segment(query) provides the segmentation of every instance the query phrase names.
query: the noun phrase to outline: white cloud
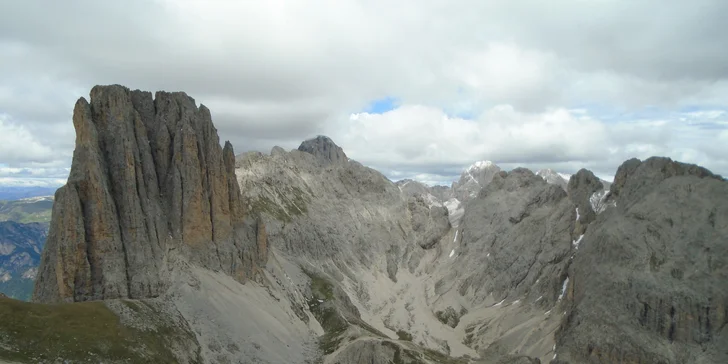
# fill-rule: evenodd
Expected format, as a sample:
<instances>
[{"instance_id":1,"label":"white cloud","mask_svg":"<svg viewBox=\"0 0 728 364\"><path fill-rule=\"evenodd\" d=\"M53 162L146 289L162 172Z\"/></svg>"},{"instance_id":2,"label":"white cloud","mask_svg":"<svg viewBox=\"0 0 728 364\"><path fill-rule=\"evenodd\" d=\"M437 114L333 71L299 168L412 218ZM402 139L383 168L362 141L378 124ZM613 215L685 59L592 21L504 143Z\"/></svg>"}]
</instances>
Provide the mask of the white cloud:
<instances>
[{"instance_id":1,"label":"white cloud","mask_svg":"<svg viewBox=\"0 0 728 364\"><path fill-rule=\"evenodd\" d=\"M444 182L462 168L477 160L492 160L507 169L523 166L536 170L547 167L572 174L581 168L587 168L602 176L610 176L624 160L634 157L644 159L654 155L667 156L677 160L714 167L717 173L722 172L728 163L728 156L716 154L717 149L723 149L728 136L728 129L718 133L700 127L699 122L691 125L680 120L680 114L676 114L667 119L612 122L602 121L582 110L550 109L540 113L517 112L511 105L499 105L487 110L472 120L448 116L437 108L414 105L406 105L382 114L357 113L350 116L348 128L342 130L336 138L350 157L383 170L393 179L412 178L424 171L429 173L423 179ZM713 118L715 113L695 114ZM432 169L447 172L433 175Z\"/></svg>"},{"instance_id":2,"label":"white cloud","mask_svg":"<svg viewBox=\"0 0 728 364\"><path fill-rule=\"evenodd\" d=\"M0 156L11 161L28 163L37 162L44 162L53 159L53 153L52 149L38 142L28 131L24 126L13 123L8 115L0 114Z\"/></svg>"},{"instance_id":3,"label":"white cloud","mask_svg":"<svg viewBox=\"0 0 728 364\"><path fill-rule=\"evenodd\" d=\"M503 102L514 103L529 108L541 108L558 99L559 93L549 92L557 80L561 71L558 67L556 57L536 50L524 49L513 43L503 43L495 42L489 44L482 51L466 51L455 58L451 66L452 77L470 89L470 93L478 100L494 103Z\"/></svg>"},{"instance_id":4,"label":"white cloud","mask_svg":"<svg viewBox=\"0 0 728 364\"><path fill-rule=\"evenodd\" d=\"M28 0L4 2L0 11L0 111L13 119L1 129L25 139L20 151L0 145L0 163L32 168L68 166L73 146L70 112L77 97L84 96L93 85L116 83L148 90L183 91L210 107L222 140L230 139L238 151L257 149L267 151L275 144L294 149L299 141L316 134L329 134L355 157L389 170L424 175L451 176L455 168L478 159L500 159L508 165L543 165L572 171L586 165L610 175L625 156L655 153L687 157L726 174L721 129L702 131L722 124L728 104L728 49L724 46L728 25L722 18L728 9L728 1L697 0L693 2L634 1L482 1L408 0L274 1L130 0L123 3L80 0L67 3ZM347 116L384 97L395 97L403 107L381 116L362 114L354 121ZM705 115L682 115L693 124L682 125L674 114L684 106L697 106ZM614 117L656 106L661 114L632 118Z\"/></svg>"}]
</instances>

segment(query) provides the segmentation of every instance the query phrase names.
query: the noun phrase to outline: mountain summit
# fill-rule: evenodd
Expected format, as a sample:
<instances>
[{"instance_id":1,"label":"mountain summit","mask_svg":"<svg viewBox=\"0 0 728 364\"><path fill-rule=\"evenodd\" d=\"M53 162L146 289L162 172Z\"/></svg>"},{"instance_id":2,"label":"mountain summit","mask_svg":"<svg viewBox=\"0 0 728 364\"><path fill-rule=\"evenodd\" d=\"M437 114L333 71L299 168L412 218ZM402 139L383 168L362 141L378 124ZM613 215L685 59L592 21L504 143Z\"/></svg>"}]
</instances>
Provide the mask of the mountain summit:
<instances>
[{"instance_id":1,"label":"mountain summit","mask_svg":"<svg viewBox=\"0 0 728 364\"><path fill-rule=\"evenodd\" d=\"M76 301L121 298L157 297L169 284L163 277L174 254L208 269L223 271L242 282L252 276L256 268L265 263L265 246L254 245L256 230L245 218L239 189L234 172L234 154L230 142L221 147L208 109L183 93L157 92L154 100L149 92L133 91L118 85L93 87L89 102L82 98L75 105L73 119L76 135L76 145L68 183L56 192L52 220L33 298L39 302Z\"/></svg>"},{"instance_id":2,"label":"mountain summit","mask_svg":"<svg viewBox=\"0 0 728 364\"><path fill-rule=\"evenodd\" d=\"M326 164L330 163L335 164L347 163L348 159L342 148L335 144L328 136L319 136L302 142L298 149L300 151L309 153L315 156L317 159Z\"/></svg>"},{"instance_id":3,"label":"mountain summit","mask_svg":"<svg viewBox=\"0 0 728 364\"><path fill-rule=\"evenodd\" d=\"M463 171L458 181L453 183L452 188L453 194L455 198L462 202L469 200L477 196L477 193L483 188L488 185L495 175L502 170L500 167L494 163L488 160L476 162Z\"/></svg>"},{"instance_id":4,"label":"mountain summit","mask_svg":"<svg viewBox=\"0 0 728 364\"><path fill-rule=\"evenodd\" d=\"M557 172L551 169L542 169L535 173L537 176L541 177L548 183L557 185L561 187L565 190L567 190L567 186L571 175Z\"/></svg>"}]
</instances>

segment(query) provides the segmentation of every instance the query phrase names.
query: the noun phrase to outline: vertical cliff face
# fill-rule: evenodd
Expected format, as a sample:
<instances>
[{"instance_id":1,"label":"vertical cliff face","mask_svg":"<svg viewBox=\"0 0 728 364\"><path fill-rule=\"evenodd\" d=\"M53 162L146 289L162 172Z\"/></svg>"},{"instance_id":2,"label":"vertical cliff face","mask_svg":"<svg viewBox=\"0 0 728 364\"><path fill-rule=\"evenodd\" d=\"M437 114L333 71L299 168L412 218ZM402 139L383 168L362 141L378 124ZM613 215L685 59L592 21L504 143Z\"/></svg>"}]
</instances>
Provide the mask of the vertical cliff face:
<instances>
[{"instance_id":1,"label":"vertical cliff face","mask_svg":"<svg viewBox=\"0 0 728 364\"><path fill-rule=\"evenodd\" d=\"M728 363L728 269L728 183L704 168L654 156L644 161L634 159L624 162L617 172L611 198L616 200L616 206L602 213L588 226L579 250L569 268L570 284L569 309L556 336L558 356L562 363Z\"/></svg>"},{"instance_id":2,"label":"vertical cliff face","mask_svg":"<svg viewBox=\"0 0 728 364\"><path fill-rule=\"evenodd\" d=\"M194 100L183 93L157 92L154 100L150 92L132 91L119 85L93 87L89 103L81 97L75 105L73 120L77 136L72 166L67 184L58 190L46 248L43 253L33 299L42 302L154 297L166 287L160 274L169 254L177 254L192 263L210 269L224 272L244 282L266 259L255 222L247 221L235 175L235 160L232 147L228 142L222 149L208 109L204 106L196 107Z\"/></svg>"},{"instance_id":3,"label":"vertical cliff face","mask_svg":"<svg viewBox=\"0 0 728 364\"><path fill-rule=\"evenodd\" d=\"M590 202L590 198L595 192L605 189L603 184L591 171L584 169L580 169L576 174L572 175L567 185L567 189L570 199L576 207L577 221L574 235L575 238L584 233L588 224L592 223L596 218L596 213L592 207Z\"/></svg>"}]
</instances>

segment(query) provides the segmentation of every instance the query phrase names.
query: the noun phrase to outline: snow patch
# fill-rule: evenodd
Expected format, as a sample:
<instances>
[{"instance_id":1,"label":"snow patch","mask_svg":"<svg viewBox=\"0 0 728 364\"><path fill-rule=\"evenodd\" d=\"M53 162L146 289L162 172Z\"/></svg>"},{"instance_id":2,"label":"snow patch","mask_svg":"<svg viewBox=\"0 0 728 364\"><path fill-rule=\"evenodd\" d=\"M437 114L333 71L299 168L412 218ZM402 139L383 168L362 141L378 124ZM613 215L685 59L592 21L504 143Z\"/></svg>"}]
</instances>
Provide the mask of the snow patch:
<instances>
[{"instance_id":1,"label":"snow patch","mask_svg":"<svg viewBox=\"0 0 728 364\"><path fill-rule=\"evenodd\" d=\"M572 175L563 173L556 172L551 169L542 169L537 172L536 175L539 176L549 184L555 184L559 185L563 183L568 183Z\"/></svg>"},{"instance_id":2,"label":"snow patch","mask_svg":"<svg viewBox=\"0 0 728 364\"><path fill-rule=\"evenodd\" d=\"M456 231L453 242L456 242L457 241L458 231L457 229Z\"/></svg>"},{"instance_id":3,"label":"snow patch","mask_svg":"<svg viewBox=\"0 0 728 364\"><path fill-rule=\"evenodd\" d=\"M609 190L602 190L596 192L590 196L589 201L591 206L595 213L599 214L605 211L609 207L616 207L616 201L607 202L606 199L609 194Z\"/></svg>"},{"instance_id":4,"label":"snow patch","mask_svg":"<svg viewBox=\"0 0 728 364\"><path fill-rule=\"evenodd\" d=\"M491 167L495 164L493 162L485 160L486 161L478 161L471 165L468 169L468 171L470 171L476 169L482 169L490 167Z\"/></svg>"},{"instance_id":5,"label":"snow patch","mask_svg":"<svg viewBox=\"0 0 728 364\"><path fill-rule=\"evenodd\" d=\"M579 210L577 206L576 211L576 221L579 221L580 217Z\"/></svg>"},{"instance_id":6,"label":"snow patch","mask_svg":"<svg viewBox=\"0 0 728 364\"><path fill-rule=\"evenodd\" d=\"M444 201L444 206L449 210L447 211L451 213L454 211L460 208L461 206L461 202L456 198L450 198L450 199L445 202Z\"/></svg>"},{"instance_id":7,"label":"snow patch","mask_svg":"<svg viewBox=\"0 0 728 364\"><path fill-rule=\"evenodd\" d=\"M423 196L427 202L428 203L428 207L432 208L434 206L441 207L443 206L439 199L433 195L429 193L428 194Z\"/></svg>"},{"instance_id":8,"label":"snow patch","mask_svg":"<svg viewBox=\"0 0 728 364\"><path fill-rule=\"evenodd\" d=\"M577 238L578 239L572 242L574 243L572 243L575 248L576 249L578 250L579 245L584 235L584 233Z\"/></svg>"},{"instance_id":9,"label":"snow patch","mask_svg":"<svg viewBox=\"0 0 728 364\"><path fill-rule=\"evenodd\" d=\"M459 200L455 198L451 198L442 204L448 209L449 219L453 228L457 228L459 222L462 217L464 213L464 208Z\"/></svg>"},{"instance_id":10,"label":"snow patch","mask_svg":"<svg viewBox=\"0 0 728 364\"><path fill-rule=\"evenodd\" d=\"M551 312L551 310L547 310L549 311L545 312L545 315L549 315Z\"/></svg>"},{"instance_id":11,"label":"snow patch","mask_svg":"<svg viewBox=\"0 0 728 364\"><path fill-rule=\"evenodd\" d=\"M564 296L566 292L566 290L568 286L569 281L569 277L567 276L563 283L562 290L562 291L559 297L558 296L558 301L560 301Z\"/></svg>"},{"instance_id":12,"label":"snow patch","mask_svg":"<svg viewBox=\"0 0 728 364\"><path fill-rule=\"evenodd\" d=\"M543 296L541 296L537 298L534 302L537 302L541 300L542 298L543 300Z\"/></svg>"},{"instance_id":13,"label":"snow patch","mask_svg":"<svg viewBox=\"0 0 728 364\"><path fill-rule=\"evenodd\" d=\"M480 184L473 176L470 172L470 168L467 172L466 170L467 175L471 178L470 179L473 181L477 184L480 185ZM476 193L472 192L471 191L471 196L472 196Z\"/></svg>"},{"instance_id":14,"label":"snow patch","mask_svg":"<svg viewBox=\"0 0 728 364\"><path fill-rule=\"evenodd\" d=\"M498 303L493 306L496 307L497 307L501 305L505 302L505 299L504 299Z\"/></svg>"},{"instance_id":15,"label":"snow patch","mask_svg":"<svg viewBox=\"0 0 728 364\"><path fill-rule=\"evenodd\" d=\"M452 249L449 255L450 258L452 258L455 253L455 249Z\"/></svg>"}]
</instances>

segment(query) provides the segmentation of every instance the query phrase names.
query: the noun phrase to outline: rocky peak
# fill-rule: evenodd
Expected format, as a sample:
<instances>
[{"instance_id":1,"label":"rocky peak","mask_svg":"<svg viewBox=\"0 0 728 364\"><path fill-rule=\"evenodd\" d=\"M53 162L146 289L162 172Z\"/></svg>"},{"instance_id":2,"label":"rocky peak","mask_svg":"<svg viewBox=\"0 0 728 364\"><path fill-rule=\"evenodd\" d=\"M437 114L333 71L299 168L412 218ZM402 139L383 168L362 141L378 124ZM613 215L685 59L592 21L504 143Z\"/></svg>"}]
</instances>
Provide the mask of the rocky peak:
<instances>
[{"instance_id":1,"label":"rocky peak","mask_svg":"<svg viewBox=\"0 0 728 364\"><path fill-rule=\"evenodd\" d=\"M471 171L485 169L494 167L498 167L492 161L484 160L482 161L478 161L469 166L468 171Z\"/></svg>"},{"instance_id":2,"label":"rocky peak","mask_svg":"<svg viewBox=\"0 0 728 364\"><path fill-rule=\"evenodd\" d=\"M395 183L402 192L402 194L408 197L416 195L427 195L429 192L429 188L424 184L418 181L410 179L406 179L395 182Z\"/></svg>"},{"instance_id":3,"label":"rocky peak","mask_svg":"<svg viewBox=\"0 0 728 364\"><path fill-rule=\"evenodd\" d=\"M715 267L725 267L728 256L728 221L728 184L704 168L654 156L644 161L632 159L620 165L611 189L617 207L591 223L569 269L572 307L556 336L557 353L560 360L573 363L630 361L644 363L728 362L725 348L728 343L725 328L728 299L727 271ZM604 312L609 312L609 322L604 321Z\"/></svg>"},{"instance_id":4,"label":"rocky peak","mask_svg":"<svg viewBox=\"0 0 728 364\"><path fill-rule=\"evenodd\" d=\"M500 171L494 175L490 183L486 189L486 191L491 191L503 189L509 191L513 191L527 187L536 184L547 184L544 180L538 177L529 169L519 167L514 169L509 172L504 171Z\"/></svg>"},{"instance_id":5,"label":"rocky peak","mask_svg":"<svg viewBox=\"0 0 728 364\"><path fill-rule=\"evenodd\" d=\"M302 142L298 149L300 151L312 154L320 161L325 164L343 164L349 161L342 148L337 145L328 137L320 135L316 137Z\"/></svg>"},{"instance_id":6,"label":"rocky peak","mask_svg":"<svg viewBox=\"0 0 728 364\"><path fill-rule=\"evenodd\" d=\"M452 190L454 197L461 201L466 201L476 197L479 191L490 183L494 176L501 171L500 167L490 161L478 161L473 164L463 171L458 181L453 183Z\"/></svg>"},{"instance_id":7,"label":"rocky peak","mask_svg":"<svg viewBox=\"0 0 728 364\"><path fill-rule=\"evenodd\" d=\"M618 206L622 205L621 201L628 204L632 201L638 200L640 196L647 193L656 185L669 178L683 176L681 177L694 176L700 178L711 178L723 180L721 176L714 174L705 168L692 164L677 162L665 157L652 157L642 161L635 158L625 161L618 169L615 175L614 182L611 187L611 199L617 202Z\"/></svg>"},{"instance_id":8,"label":"rocky peak","mask_svg":"<svg viewBox=\"0 0 728 364\"><path fill-rule=\"evenodd\" d=\"M73 121L76 132L76 145L68 183L57 191L50 229L33 298L42 302L155 297L167 286L162 274L168 257L173 254L202 267L227 273L240 281L245 281L265 259L260 259L254 223L246 220L235 174L235 158L230 142L222 149L208 109L183 93L158 92L153 100L150 92L134 91L119 85L93 87L90 102L81 97L75 105Z\"/></svg>"},{"instance_id":9,"label":"rocky peak","mask_svg":"<svg viewBox=\"0 0 728 364\"><path fill-rule=\"evenodd\" d=\"M461 259L457 265L458 273L466 277L459 288L462 295L467 292L479 303L492 295L495 303L510 295L521 298L525 294L534 294L532 300L545 301L556 301L558 287L563 279L562 274L568 264L567 254L571 248L569 230L573 223L572 208L562 188L548 183L528 169L517 168L509 172L501 171L495 174L489 185L483 189L477 198L468 203L459 229L462 237L461 248Z\"/></svg>"},{"instance_id":10,"label":"rocky peak","mask_svg":"<svg viewBox=\"0 0 728 364\"><path fill-rule=\"evenodd\" d=\"M567 188L569 197L576 207L575 213L577 222L576 231L576 235L583 234L586 226L596 218L596 213L592 205L591 200L592 196L598 191L604 190L604 186L601 180L595 176L592 172L586 169L581 169L570 178Z\"/></svg>"},{"instance_id":11,"label":"rocky peak","mask_svg":"<svg viewBox=\"0 0 728 364\"><path fill-rule=\"evenodd\" d=\"M551 169L541 169L535 174L540 177L541 177L548 183L557 185L561 187L565 190L567 189L568 182L572 175L557 172Z\"/></svg>"}]
</instances>

